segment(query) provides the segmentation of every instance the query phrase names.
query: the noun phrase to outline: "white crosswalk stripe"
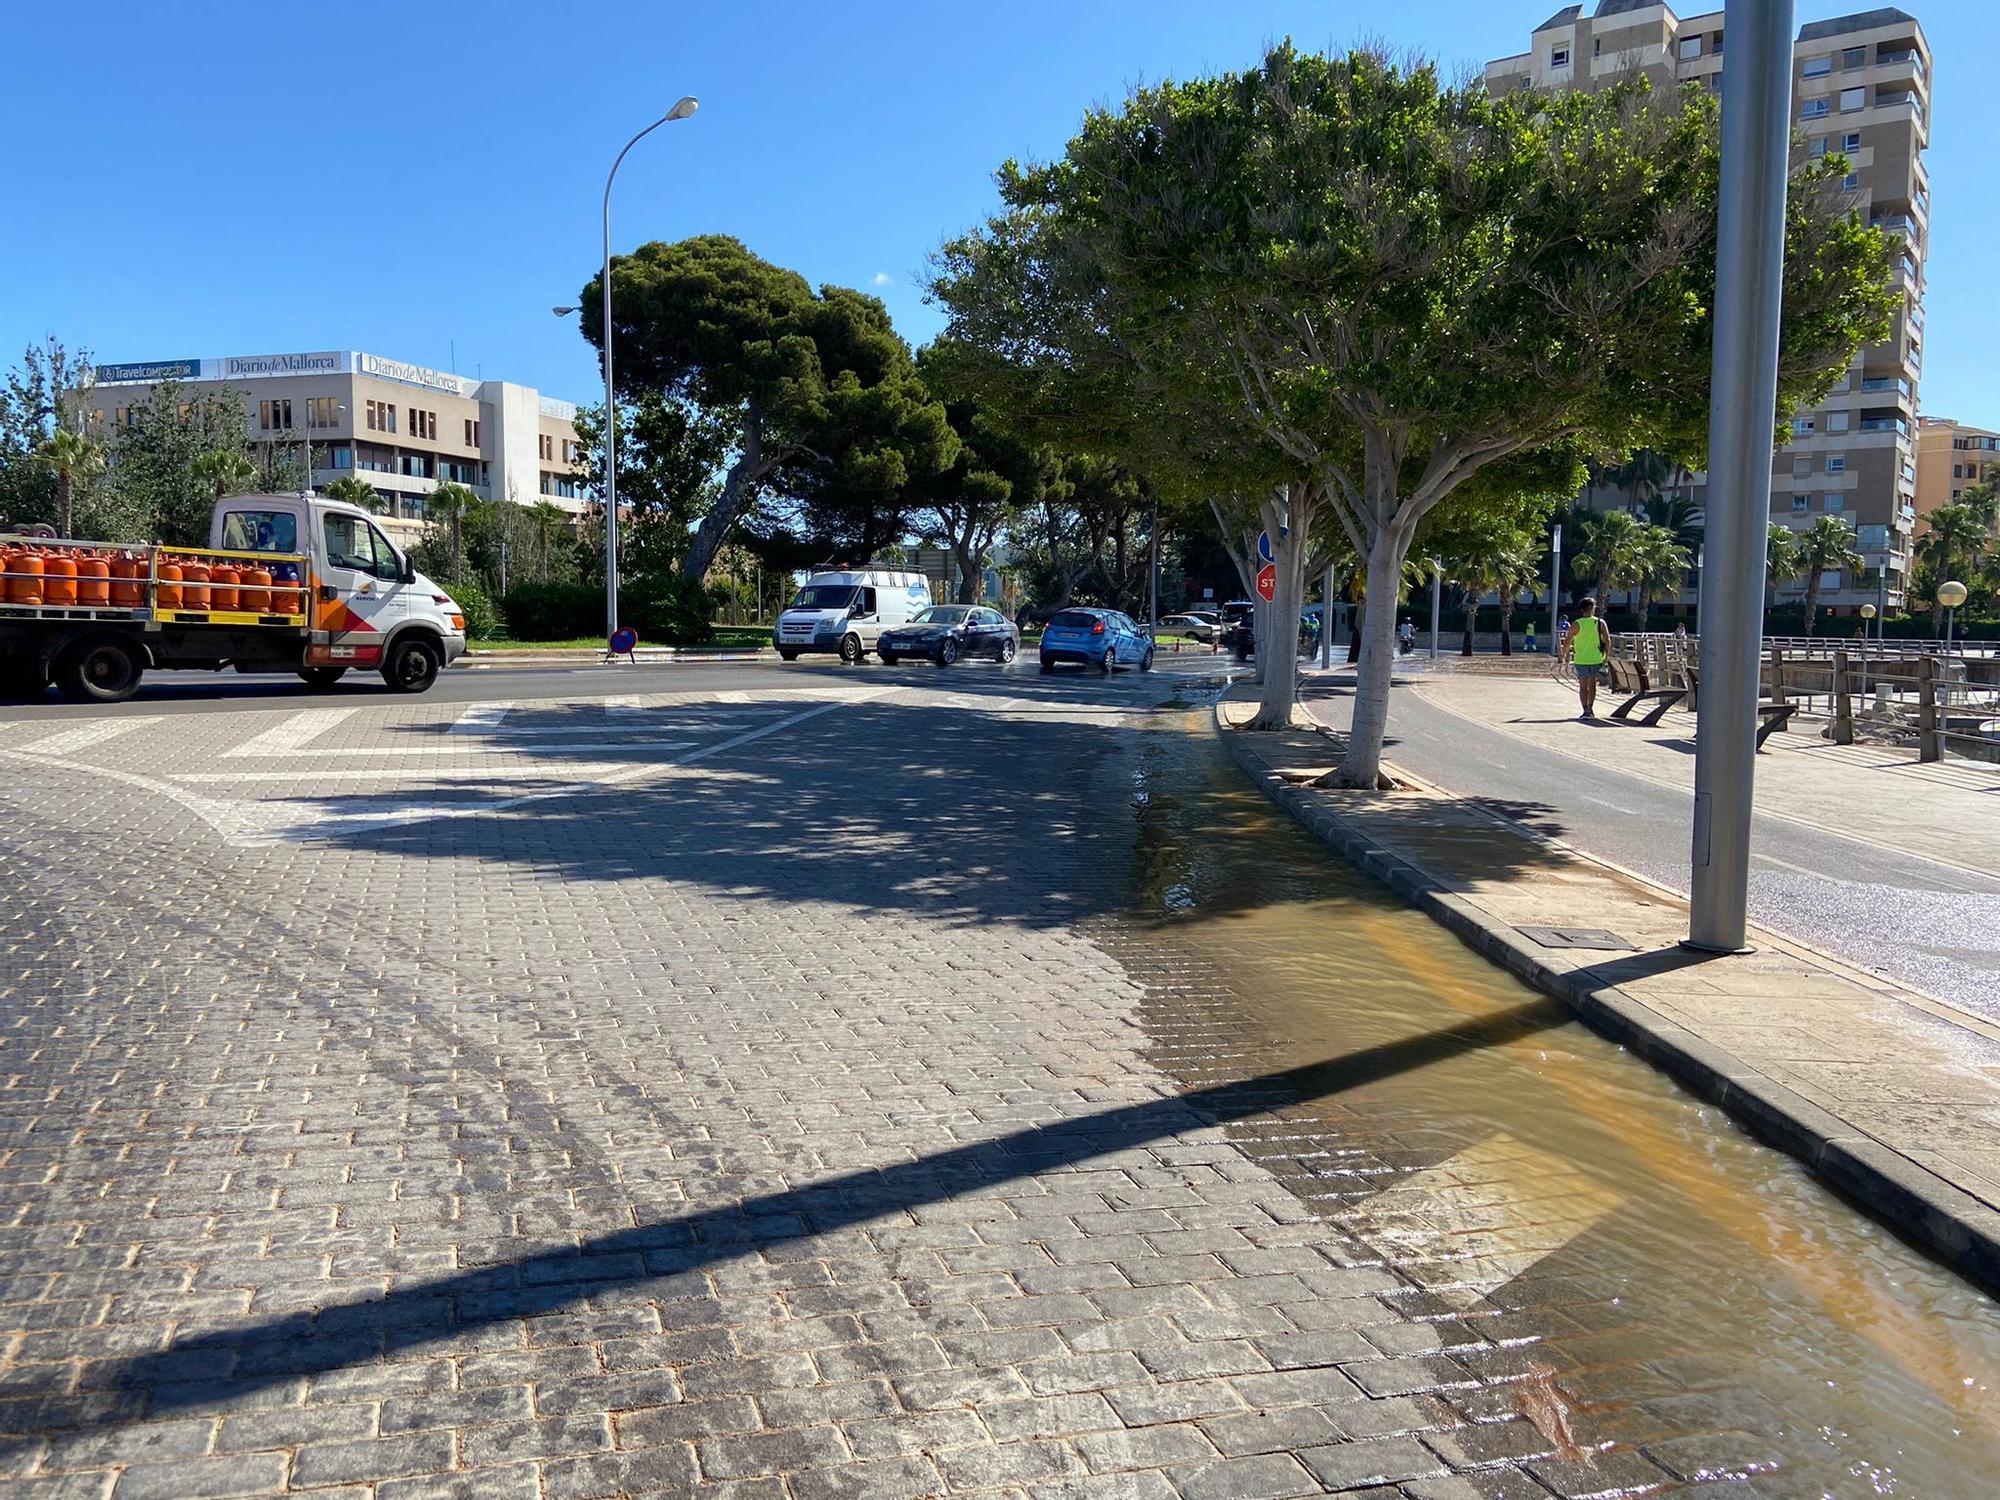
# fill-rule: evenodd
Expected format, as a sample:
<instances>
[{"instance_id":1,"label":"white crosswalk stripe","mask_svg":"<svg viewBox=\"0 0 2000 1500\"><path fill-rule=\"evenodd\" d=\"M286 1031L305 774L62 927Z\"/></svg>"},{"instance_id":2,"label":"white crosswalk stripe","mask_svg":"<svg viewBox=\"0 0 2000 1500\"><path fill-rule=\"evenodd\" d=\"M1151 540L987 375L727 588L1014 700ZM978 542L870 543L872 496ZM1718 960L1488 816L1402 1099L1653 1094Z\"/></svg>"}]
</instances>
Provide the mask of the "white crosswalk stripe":
<instances>
[{"instance_id":1,"label":"white crosswalk stripe","mask_svg":"<svg viewBox=\"0 0 2000 1500\"><path fill-rule=\"evenodd\" d=\"M299 711L249 740L223 752L224 758L251 757L301 752L303 748L359 711L356 707Z\"/></svg>"},{"instance_id":2,"label":"white crosswalk stripe","mask_svg":"<svg viewBox=\"0 0 2000 1500\"><path fill-rule=\"evenodd\" d=\"M448 727L447 733L455 735L479 734L490 733L499 728L514 704L507 701L497 701L472 706Z\"/></svg>"},{"instance_id":3,"label":"white crosswalk stripe","mask_svg":"<svg viewBox=\"0 0 2000 1500\"><path fill-rule=\"evenodd\" d=\"M96 720L34 740L16 748L27 753L50 755L67 755L160 722L158 716L121 716Z\"/></svg>"}]
</instances>

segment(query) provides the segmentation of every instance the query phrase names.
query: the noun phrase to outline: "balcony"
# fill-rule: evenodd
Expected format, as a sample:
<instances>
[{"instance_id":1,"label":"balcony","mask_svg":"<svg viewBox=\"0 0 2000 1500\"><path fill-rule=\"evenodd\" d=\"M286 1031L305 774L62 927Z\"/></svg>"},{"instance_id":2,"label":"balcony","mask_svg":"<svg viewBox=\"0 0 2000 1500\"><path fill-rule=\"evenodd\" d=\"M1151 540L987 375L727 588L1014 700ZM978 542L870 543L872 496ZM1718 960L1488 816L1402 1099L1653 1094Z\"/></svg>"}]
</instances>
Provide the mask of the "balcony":
<instances>
[{"instance_id":1,"label":"balcony","mask_svg":"<svg viewBox=\"0 0 2000 1500\"><path fill-rule=\"evenodd\" d=\"M1878 50L1875 62L1878 67L1902 69L1909 72L1920 81L1927 80L1927 70L1920 54L1912 48L1895 48L1886 46Z\"/></svg>"},{"instance_id":2,"label":"balcony","mask_svg":"<svg viewBox=\"0 0 2000 1500\"><path fill-rule=\"evenodd\" d=\"M1916 227L1913 217L1907 214L1882 214L1870 216L1870 226L1909 238L1913 236Z\"/></svg>"},{"instance_id":3,"label":"balcony","mask_svg":"<svg viewBox=\"0 0 2000 1500\"><path fill-rule=\"evenodd\" d=\"M1892 433L1907 437L1910 429L1907 421L1900 417L1884 415L1871 415L1862 417L1858 425L1860 431L1864 433Z\"/></svg>"}]
</instances>

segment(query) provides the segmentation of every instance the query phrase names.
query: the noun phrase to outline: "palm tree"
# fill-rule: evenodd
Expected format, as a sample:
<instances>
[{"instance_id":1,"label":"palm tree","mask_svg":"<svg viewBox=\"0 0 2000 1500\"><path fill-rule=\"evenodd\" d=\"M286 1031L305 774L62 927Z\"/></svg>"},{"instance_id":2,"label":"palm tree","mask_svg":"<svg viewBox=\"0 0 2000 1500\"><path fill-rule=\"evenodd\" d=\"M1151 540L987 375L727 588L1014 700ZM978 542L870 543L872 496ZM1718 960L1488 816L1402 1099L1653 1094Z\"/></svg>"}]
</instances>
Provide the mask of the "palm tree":
<instances>
[{"instance_id":1,"label":"palm tree","mask_svg":"<svg viewBox=\"0 0 2000 1500\"><path fill-rule=\"evenodd\" d=\"M1581 541L1572 563L1573 575L1580 578L1594 577L1594 592L1600 616L1608 614L1608 595L1615 583L1622 583L1632 576L1633 550L1642 532L1641 524L1628 512L1616 510L1591 513L1579 521Z\"/></svg>"},{"instance_id":2,"label":"palm tree","mask_svg":"<svg viewBox=\"0 0 2000 1500\"><path fill-rule=\"evenodd\" d=\"M1493 556L1493 574L1498 592L1501 636L1501 655L1511 655L1511 621L1516 598L1523 589L1534 589L1540 578L1539 538L1522 537L1500 548Z\"/></svg>"},{"instance_id":3,"label":"palm tree","mask_svg":"<svg viewBox=\"0 0 2000 1500\"><path fill-rule=\"evenodd\" d=\"M1813 636L1823 573L1829 570L1844 571L1861 569L1865 563L1855 546L1855 533L1840 516L1822 515L1799 537L1799 559L1808 579L1804 634L1809 637Z\"/></svg>"},{"instance_id":4,"label":"palm tree","mask_svg":"<svg viewBox=\"0 0 2000 1500\"><path fill-rule=\"evenodd\" d=\"M547 583L549 579L551 545L554 537L572 524L569 515L560 508L547 501L539 501L529 508L528 515L534 526L539 555L539 582Z\"/></svg>"},{"instance_id":5,"label":"palm tree","mask_svg":"<svg viewBox=\"0 0 2000 1500\"><path fill-rule=\"evenodd\" d=\"M1781 581L1797 576L1801 569L1799 538L1789 528L1771 522L1767 528L1766 573L1766 607Z\"/></svg>"},{"instance_id":6,"label":"palm tree","mask_svg":"<svg viewBox=\"0 0 2000 1500\"><path fill-rule=\"evenodd\" d=\"M438 485L425 500L426 515L434 522L441 520L448 526L453 581L463 581L463 557L462 526L465 513L479 502L479 496L467 486L453 482Z\"/></svg>"},{"instance_id":7,"label":"palm tree","mask_svg":"<svg viewBox=\"0 0 2000 1500\"><path fill-rule=\"evenodd\" d=\"M1926 534L1917 545L1918 556L1929 565L1936 580L1941 582L1952 578L1962 564L1970 564L1993 544L1992 533L1982 509L1984 498L1978 491L1989 486L1976 486L1963 492L1959 501L1940 506L1928 514ZM1941 627L1943 619L1943 605L1933 602L1933 631Z\"/></svg>"},{"instance_id":8,"label":"palm tree","mask_svg":"<svg viewBox=\"0 0 2000 1500\"><path fill-rule=\"evenodd\" d=\"M59 536L69 538L74 529L74 499L77 486L88 482L105 471L105 457L101 446L83 434L69 429L61 429L38 445L34 455L37 464L56 478Z\"/></svg>"},{"instance_id":9,"label":"palm tree","mask_svg":"<svg viewBox=\"0 0 2000 1500\"><path fill-rule=\"evenodd\" d=\"M1673 531L1664 526L1649 524L1643 528L1632 549L1632 564L1639 591L1638 609L1640 631L1647 629L1652 604L1656 592L1664 588L1678 590L1693 560Z\"/></svg>"},{"instance_id":10,"label":"palm tree","mask_svg":"<svg viewBox=\"0 0 2000 1500\"><path fill-rule=\"evenodd\" d=\"M352 505L376 513L383 513L387 503L384 497L365 481L354 475L341 475L325 486L321 493L324 497Z\"/></svg>"},{"instance_id":11,"label":"palm tree","mask_svg":"<svg viewBox=\"0 0 2000 1500\"><path fill-rule=\"evenodd\" d=\"M191 463L191 471L196 478L212 487L214 499L219 502L228 495L247 492L259 477L259 468L242 452L230 449L215 449L201 454Z\"/></svg>"}]
</instances>

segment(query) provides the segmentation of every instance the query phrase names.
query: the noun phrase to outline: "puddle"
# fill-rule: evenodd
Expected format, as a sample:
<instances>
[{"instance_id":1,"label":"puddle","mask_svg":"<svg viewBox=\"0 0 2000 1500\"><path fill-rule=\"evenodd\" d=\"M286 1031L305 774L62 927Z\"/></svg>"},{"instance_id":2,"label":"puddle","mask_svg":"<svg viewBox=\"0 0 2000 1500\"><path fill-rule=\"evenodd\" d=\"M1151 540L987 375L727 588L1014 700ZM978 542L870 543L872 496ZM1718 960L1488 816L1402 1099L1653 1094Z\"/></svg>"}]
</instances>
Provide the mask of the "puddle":
<instances>
[{"instance_id":1,"label":"puddle","mask_svg":"<svg viewBox=\"0 0 2000 1500\"><path fill-rule=\"evenodd\" d=\"M1387 1296L1422 1325L1411 1336L1434 1368L1434 1397L1476 1421L1525 1416L1559 1454L1614 1475L1619 1450L1638 1449L1690 1479L1762 1475L1756 1493L1990 1497L2000 1449L2000 1307L1819 1186L1806 1173L1466 948L1336 859L1242 781L1199 714L1164 716L1147 736L1131 785L1138 921L1102 937L1150 994L1140 1013L1155 1064L1193 1087L1249 1080L1338 1059L1267 1114L1228 1127L1232 1138L1317 1212L1358 1261L1390 1266L1405 1289Z\"/></svg>"}]
</instances>

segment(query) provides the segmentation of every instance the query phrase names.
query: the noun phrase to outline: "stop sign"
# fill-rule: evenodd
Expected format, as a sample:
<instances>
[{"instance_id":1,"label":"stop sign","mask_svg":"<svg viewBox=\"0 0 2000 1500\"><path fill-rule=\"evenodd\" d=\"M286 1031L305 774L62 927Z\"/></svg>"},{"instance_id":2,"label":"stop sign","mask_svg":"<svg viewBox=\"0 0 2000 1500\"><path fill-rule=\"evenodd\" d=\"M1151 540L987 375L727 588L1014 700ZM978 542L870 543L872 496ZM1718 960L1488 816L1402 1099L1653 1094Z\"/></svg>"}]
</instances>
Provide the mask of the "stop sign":
<instances>
[{"instance_id":1,"label":"stop sign","mask_svg":"<svg viewBox=\"0 0 2000 1500\"><path fill-rule=\"evenodd\" d=\"M1274 601L1276 586L1276 572L1275 565L1266 563L1259 571L1256 581L1256 591L1260 598L1268 603Z\"/></svg>"}]
</instances>

